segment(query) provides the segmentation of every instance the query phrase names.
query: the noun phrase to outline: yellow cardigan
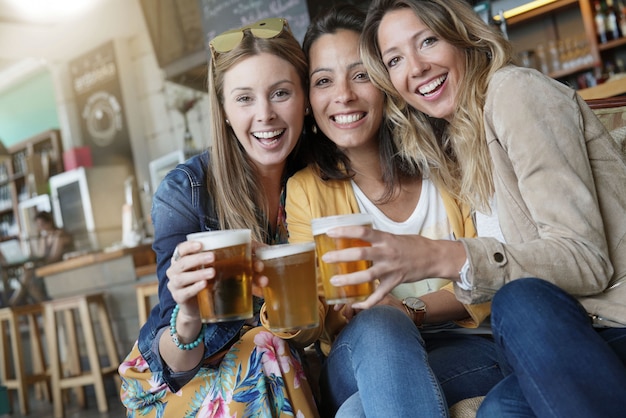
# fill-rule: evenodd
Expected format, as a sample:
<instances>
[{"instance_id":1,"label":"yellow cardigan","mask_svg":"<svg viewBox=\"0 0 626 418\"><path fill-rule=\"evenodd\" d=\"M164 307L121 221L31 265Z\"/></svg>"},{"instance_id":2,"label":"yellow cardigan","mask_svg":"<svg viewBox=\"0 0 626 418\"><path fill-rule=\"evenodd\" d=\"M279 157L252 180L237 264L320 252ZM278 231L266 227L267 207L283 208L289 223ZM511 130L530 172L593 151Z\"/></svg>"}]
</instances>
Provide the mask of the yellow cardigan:
<instances>
[{"instance_id":1,"label":"yellow cardigan","mask_svg":"<svg viewBox=\"0 0 626 418\"><path fill-rule=\"evenodd\" d=\"M314 218L334 215L356 213L360 211L351 183L347 181L323 181L312 167L307 167L297 173L288 180L287 186L286 215L290 242L304 242L313 241L310 221ZM319 338L323 353L328 354L332 342L346 323L343 315L321 302L320 307L320 325L318 329L302 331L292 335L284 334L282 338L293 338L295 342L304 345L309 344ZM446 193L440 191L451 226L456 237L474 237L476 233L468 208L462 208ZM469 318L456 322L463 327L475 328L490 314L490 302L478 305L465 305ZM452 282L441 289L454 293Z\"/></svg>"}]
</instances>

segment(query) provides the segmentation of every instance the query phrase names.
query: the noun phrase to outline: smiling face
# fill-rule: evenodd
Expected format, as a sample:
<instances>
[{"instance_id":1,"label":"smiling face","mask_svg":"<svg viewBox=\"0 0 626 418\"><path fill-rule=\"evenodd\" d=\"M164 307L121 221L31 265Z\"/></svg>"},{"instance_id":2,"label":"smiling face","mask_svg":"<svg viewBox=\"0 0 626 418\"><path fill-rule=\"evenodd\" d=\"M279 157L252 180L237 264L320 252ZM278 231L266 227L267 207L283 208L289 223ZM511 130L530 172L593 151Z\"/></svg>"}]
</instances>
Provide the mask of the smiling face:
<instances>
[{"instance_id":1,"label":"smiling face","mask_svg":"<svg viewBox=\"0 0 626 418\"><path fill-rule=\"evenodd\" d=\"M387 12L381 21L377 35L377 41L382 55L382 59L394 87L407 103L425 114L450 121L456 109L456 97L465 72L465 58L462 51L439 37L422 22L411 9L405 8Z\"/></svg>"},{"instance_id":2,"label":"smiling face","mask_svg":"<svg viewBox=\"0 0 626 418\"><path fill-rule=\"evenodd\" d=\"M284 166L286 159L296 145L302 131L306 102L306 98L301 81L293 65L274 55L267 53L261 53L244 59L235 65L224 74L223 85L223 105L226 116L238 140L248 155L259 169Z\"/></svg>"},{"instance_id":3,"label":"smiling face","mask_svg":"<svg viewBox=\"0 0 626 418\"><path fill-rule=\"evenodd\" d=\"M360 59L358 46L359 34L349 30L340 30L335 33L322 35L312 45L309 52L310 78L310 90L309 97L316 123L326 136L347 153L357 147L376 145L378 131L382 120L384 97L382 92L372 84Z\"/></svg>"}]
</instances>

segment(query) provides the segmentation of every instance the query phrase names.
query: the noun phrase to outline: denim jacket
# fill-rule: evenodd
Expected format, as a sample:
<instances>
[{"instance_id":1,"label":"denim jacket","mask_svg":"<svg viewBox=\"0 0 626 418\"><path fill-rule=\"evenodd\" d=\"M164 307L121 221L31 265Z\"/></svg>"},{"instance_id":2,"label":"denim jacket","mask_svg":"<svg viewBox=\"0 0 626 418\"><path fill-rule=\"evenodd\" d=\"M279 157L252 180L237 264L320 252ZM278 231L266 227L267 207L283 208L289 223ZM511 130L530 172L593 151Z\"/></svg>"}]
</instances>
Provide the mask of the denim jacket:
<instances>
[{"instance_id":1,"label":"denim jacket","mask_svg":"<svg viewBox=\"0 0 626 418\"><path fill-rule=\"evenodd\" d=\"M154 196L151 214L155 232L153 248L157 258L157 274L159 281L159 304L153 308L147 321L139 332L138 347L143 357L147 362L151 371L156 374L161 373L163 381L175 392L180 389L180 383L158 355L158 341L162 332L169 332L169 323L172 311L176 303L167 287L168 278L166 272L170 265L172 254L177 244L186 240L186 234L219 229L219 223L216 217L213 201L207 190L207 172L209 161L209 152L204 152L179 165L165 176ZM207 324L204 337L205 359L228 347L237 339L244 324L243 320Z\"/></svg>"}]
</instances>

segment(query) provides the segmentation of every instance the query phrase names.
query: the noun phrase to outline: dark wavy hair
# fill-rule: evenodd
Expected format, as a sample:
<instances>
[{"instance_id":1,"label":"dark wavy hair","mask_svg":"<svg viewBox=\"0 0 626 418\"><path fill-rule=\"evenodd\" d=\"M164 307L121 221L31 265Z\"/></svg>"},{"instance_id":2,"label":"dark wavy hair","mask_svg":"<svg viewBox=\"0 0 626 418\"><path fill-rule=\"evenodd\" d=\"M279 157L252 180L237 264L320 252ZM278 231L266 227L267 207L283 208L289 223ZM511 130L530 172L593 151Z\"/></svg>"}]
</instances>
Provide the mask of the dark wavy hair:
<instances>
[{"instance_id":1,"label":"dark wavy hair","mask_svg":"<svg viewBox=\"0 0 626 418\"><path fill-rule=\"evenodd\" d=\"M309 163L315 166L321 178L325 180L345 180L350 179L354 176L349 159L339 147L320 130L314 133L311 126L315 123L313 117L309 116L306 121L307 127L307 133L303 145L307 151ZM328 34L334 34L341 30L353 31L360 35L364 27L366 15L364 11L354 5L342 4L331 8L321 13L314 18L308 27L303 42L303 50L308 60L312 45L322 36ZM388 119L384 116L378 134L380 162L386 191L378 202L387 203L392 197L394 189L402 175L406 174L415 175L415 168L407 169L406 162L400 156L392 136L392 130Z\"/></svg>"}]
</instances>

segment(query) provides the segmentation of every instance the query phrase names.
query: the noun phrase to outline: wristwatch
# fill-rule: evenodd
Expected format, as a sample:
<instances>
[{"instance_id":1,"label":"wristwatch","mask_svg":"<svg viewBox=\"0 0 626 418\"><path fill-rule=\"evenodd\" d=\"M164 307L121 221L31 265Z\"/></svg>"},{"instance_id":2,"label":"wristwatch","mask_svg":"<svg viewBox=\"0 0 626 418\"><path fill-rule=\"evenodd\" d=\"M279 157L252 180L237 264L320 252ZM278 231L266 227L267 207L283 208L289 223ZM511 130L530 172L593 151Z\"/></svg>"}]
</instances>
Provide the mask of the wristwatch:
<instances>
[{"instance_id":1,"label":"wristwatch","mask_svg":"<svg viewBox=\"0 0 626 418\"><path fill-rule=\"evenodd\" d=\"M420 299L416 297L406 297L402 302L407 312L414 322L418 328L422 327L424 319L426 312L426 306L424 302Z\"/></svg>"}]
</instances>

